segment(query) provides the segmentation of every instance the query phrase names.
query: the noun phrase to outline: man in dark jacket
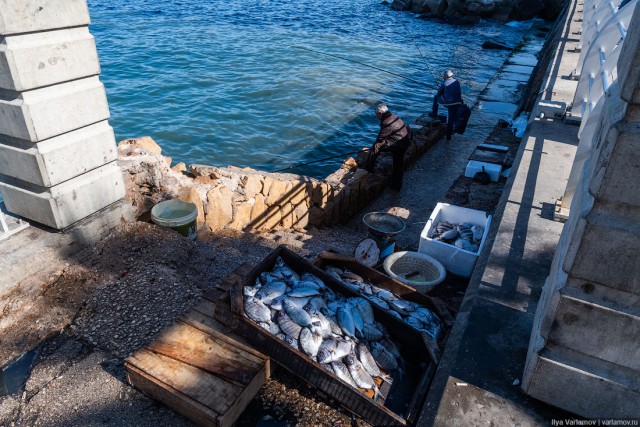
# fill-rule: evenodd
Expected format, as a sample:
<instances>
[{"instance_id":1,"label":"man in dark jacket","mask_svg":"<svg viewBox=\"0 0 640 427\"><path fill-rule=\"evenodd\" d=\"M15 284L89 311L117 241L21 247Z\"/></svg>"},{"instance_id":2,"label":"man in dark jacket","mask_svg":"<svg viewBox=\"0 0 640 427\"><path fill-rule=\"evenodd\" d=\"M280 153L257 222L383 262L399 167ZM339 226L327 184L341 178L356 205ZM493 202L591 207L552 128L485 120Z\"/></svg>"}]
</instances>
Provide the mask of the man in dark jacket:
<instances>
[{"instance_id":1,"label":"man in dark jacket","mask_svg":"<svg viewBox=\"0 0 640 427\"><path fill-rule=\"evenodd\" d=\"M409 129L399 117L389 111L387 105L382 103L376 107L375 115L380 121L380 130L376 140L369 151L365 166L366 171L372 172L377 158L380 152L391 152L393 157L393 163L391 179L391 188L397 191L401 191L404 167L404 156L410 142L409 133Z\"/></svg>"},{"instance_id":2,"label":"man in dark jacket","mask_svg":"<svg viewBox=\"0 0 640 427\"><path fill-rule=\"evenodd\" d=\"M453 72L449 70L444 73L444 80L439 89L433 101L432 111L429 115L432 117L437 117L438 113L438 106L441 105L447 108L448 113L446 139L450 140L453 133L454 122L459 106L463 103L461 95L461 87L459 81L453 78Z\"/></svg>"}]
</instances>

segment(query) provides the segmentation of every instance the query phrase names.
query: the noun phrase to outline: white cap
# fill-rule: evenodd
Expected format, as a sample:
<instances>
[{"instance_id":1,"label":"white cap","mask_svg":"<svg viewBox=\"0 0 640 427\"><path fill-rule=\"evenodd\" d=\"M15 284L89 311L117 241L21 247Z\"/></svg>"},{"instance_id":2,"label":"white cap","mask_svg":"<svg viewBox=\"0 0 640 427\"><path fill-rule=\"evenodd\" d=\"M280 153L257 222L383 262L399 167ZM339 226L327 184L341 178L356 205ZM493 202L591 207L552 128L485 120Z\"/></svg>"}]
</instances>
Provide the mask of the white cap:
<instances>
[{"instance_id":1,"label":"white cap","mask_svg":"<svg viewBox=\"0 0 640 427\"><path fill-rule=\"evenodd\" d=\"M447 70L444 74L445 79L446 78L450 78L453 77L453 72L451 70Z\"/></svg>"}]
</instances>

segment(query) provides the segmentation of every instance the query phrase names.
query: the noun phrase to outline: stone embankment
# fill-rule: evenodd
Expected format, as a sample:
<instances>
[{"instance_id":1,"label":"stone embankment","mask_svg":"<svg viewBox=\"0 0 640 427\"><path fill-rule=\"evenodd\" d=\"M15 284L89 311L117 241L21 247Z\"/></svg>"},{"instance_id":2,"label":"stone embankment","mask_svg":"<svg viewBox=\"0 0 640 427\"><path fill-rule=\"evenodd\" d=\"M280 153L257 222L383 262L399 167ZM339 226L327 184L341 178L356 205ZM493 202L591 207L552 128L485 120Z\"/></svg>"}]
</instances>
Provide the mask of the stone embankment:
<instances>
[{"instance_id":1,"label":"stone embankment","mask_svg":"<svg viewBox=\"0 0 640 427\"><path fill-rule=\"evenodd\" d=\"M247 168L194 165L186 166L183 162L171 167L171 158L162 156L160 147L149 137L121 141L118 146L119 165L124 172L127 192L125 199L132 203L138 217L148 214L153 206L164 199L177 198L195 204L198 208L198 229L213 232L225 229L244 230L304 229L309 226L331 225L345 223L383 190L387 186L392 163L390 155L381 155L374 171L370 173L359 167L365 157L346 159L338 170L322 180L294 174L268 173ZM430 124L412 132L412 142L406 153L406 166L411 164L441 138L443 131L441 124Z\"/></svg>"},{"instance_id":2,"label":"stone embankment","mask_svg":"<svg viewBox=\"0 0 640 427\"><path fill-rule=\"evenodd\" d=\"M392 0L391 7L396 10L406 10L420 14L425 18L437 18L468 22L475 22L481 19L492 19L501 21L526 20L538 17L548 20L553 20L557 18L563 6L564 0Z\"/></svg>"}]
</instances>

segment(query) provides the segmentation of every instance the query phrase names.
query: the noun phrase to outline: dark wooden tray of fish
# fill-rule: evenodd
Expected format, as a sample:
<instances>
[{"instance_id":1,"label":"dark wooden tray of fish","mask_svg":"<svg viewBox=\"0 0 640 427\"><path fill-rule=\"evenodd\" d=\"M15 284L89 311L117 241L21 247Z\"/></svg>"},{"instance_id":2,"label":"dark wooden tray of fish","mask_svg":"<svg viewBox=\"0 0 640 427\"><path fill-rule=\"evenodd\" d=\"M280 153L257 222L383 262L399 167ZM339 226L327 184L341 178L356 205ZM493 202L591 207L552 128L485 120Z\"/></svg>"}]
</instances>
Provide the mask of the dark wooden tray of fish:
<instances>
[{"instance_id":1,"label":"dark wooden tray of fish","mask_svg":"<svg viewBox=\"0 0 640 427\"><path fill-rule=\"evenodd\" d=\"M348 298L360 296L310 262L283 246L279 246L257 266L233 285L216 306L214 317L243 337L258 350L269 356L273 360L341 404L345 408L373 425L380 426L409 426L415 423L422 407L437 364L432 358L432 354L424 340L424 335L380 308L372 306L376 321L382 323L399 349L405 363L404 373L394 375L390 389L386 390L381 386L380 391L385 395L374 400L325 369L317 362L302 352L295 349L250 319L245 315L243 290L244 286L252 286L261 273L271 271L279 257L298 274L311 273L323 281L326 286L336 293Z\"/></svg>"},{"instance_id":2,"label":"dark wooden tray of fish","mask_svg":"<svg viewBox=\"0 0 640 427\"><path fill-rule=\"evenodd\" d=\"M361 264L352 257L328 251L323 251L317 257L313 264L323 270L327 266L333 266L341 268L346 268L361 276L378 287L387 289L403 299L417 303L434 311L440 318L443 322L447 330L452 327L454 320L446 305L442 300L420 293L414 288L397 281L386 275L374 269Z\"/></svg>"}]
</instances>

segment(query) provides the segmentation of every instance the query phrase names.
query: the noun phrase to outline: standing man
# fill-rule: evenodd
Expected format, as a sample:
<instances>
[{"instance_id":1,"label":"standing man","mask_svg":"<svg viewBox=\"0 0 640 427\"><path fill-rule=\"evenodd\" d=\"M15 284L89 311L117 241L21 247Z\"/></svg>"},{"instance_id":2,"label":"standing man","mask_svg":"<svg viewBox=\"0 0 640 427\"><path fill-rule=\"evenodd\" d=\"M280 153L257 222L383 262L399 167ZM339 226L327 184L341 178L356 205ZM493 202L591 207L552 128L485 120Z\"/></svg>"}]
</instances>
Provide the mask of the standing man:
<instances>
[{"instance_id":1,"label":"standing man","mask_svg":"<svg viewBox=\"0 0 640 427\"><path fill-rule=\"evenodd\" d=\"M438 106L441 105L447 108L448 112L447 125L446 140L450 141L452 136L454 123L459 106L463 103L461 95L461 87L459 81L453 78L453 72L449 70L444 73L444 80L439 89L433 101L432 112L428 115L434 118L438 116Z\"/></svg>"},{"instance_id":2,"label":"standing man","mask_svg":"<svg viewBox=\"0 0 640 427\"><path fill-rule=\"evenodd\" d=\"M386 104L382 103L376 106L375 115L380 121L380 130L376 140L369 151L365 164L365 170L372 172L378 156L380 152L391 152L393 157L393 163L391 179L391 188L397 191L401 191L404 167L404 156L410 142L409 133L409 129L399 117L389 111Z\"/></svg>"}]
</instances>

